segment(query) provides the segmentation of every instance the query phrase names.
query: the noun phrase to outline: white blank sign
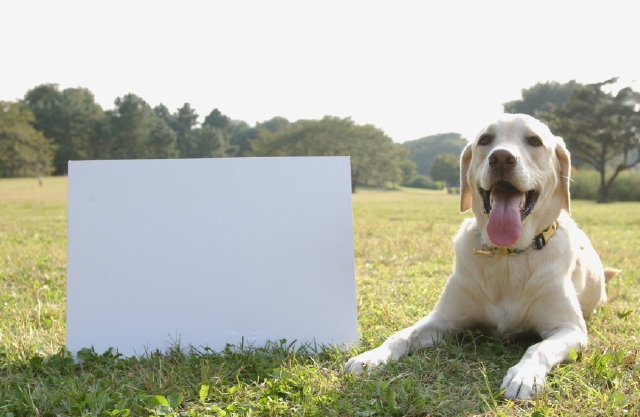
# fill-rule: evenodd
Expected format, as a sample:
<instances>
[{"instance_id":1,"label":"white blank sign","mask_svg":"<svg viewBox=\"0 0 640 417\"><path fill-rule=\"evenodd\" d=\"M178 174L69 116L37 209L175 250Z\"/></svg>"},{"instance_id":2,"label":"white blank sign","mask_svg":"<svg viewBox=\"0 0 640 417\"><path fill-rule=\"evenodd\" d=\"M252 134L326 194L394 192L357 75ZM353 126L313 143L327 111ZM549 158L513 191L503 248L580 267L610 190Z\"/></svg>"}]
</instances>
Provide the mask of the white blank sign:
<instances>
[{"instance_id":1,"label":"white blank sign","mask_svg":"<svg viewBox=\"0 0 640 417\"><path fill-rule=\"evenodd\" d=\"M348 157L295 157L291 158L253 158L162 160L88 161L69 162L66 343L72 354L91 346L99 353L112 348L127 356L158 350L163 351L179 342L181 347L208 347L219 352L228 344L262 346L267 340L345 346L357 343L357 330L351 206L350 165Z\"/></svg>"}]
</instances>

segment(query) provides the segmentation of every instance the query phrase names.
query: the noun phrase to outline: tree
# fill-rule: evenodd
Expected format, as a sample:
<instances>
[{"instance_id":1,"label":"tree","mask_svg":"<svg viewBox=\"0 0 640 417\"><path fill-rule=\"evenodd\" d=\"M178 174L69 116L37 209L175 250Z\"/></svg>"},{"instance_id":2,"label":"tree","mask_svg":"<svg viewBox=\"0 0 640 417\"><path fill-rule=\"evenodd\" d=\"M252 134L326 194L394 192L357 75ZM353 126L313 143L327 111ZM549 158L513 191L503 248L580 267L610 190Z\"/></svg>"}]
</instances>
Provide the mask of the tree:
<instances>
[{"instance_id":1,"label":"tree","mask_svg":"<svg viewBox=\"0 0 640 417\"><path fill-rule=\"evenodd\" d=\"M554 81L550 81L543 83L539 82L527 89L521 89L522 99L512 101L503 104L504 112L516 114L518 113L527 114L534 117L538 117L539 113L551 111L552 106L558 107L563 105L567 100L574 89L583 85L572 80L564 84Z\"/></svg>"},{"instance_id":2,"label":"tree","mask_svg":"<svg viewBox=\"0 0 640 417\"><path fill-rule=\"evenodd\" d=\"M254 156L351 156L351 166L352 191L355 192L357 185L365 185L384 186L386 182L398 184L402 177L400 165L405 156L405 151L398 146L382 131L371 125L357 125L349 118L342 119L335 117L327 116L320 120L301 120L291 124L288 128L275 132L262 128L258 128L258 136L252 144Z\"/></svg>"},{"instance_id":3,"label":"tree","mask_svg":"<svg viewBox=\"0 0 640 417\"><path fill-rule=\"evenodd\" d=\"M565 104L540 115L550 126L555 133L563 137L574 159L578 159L596 169L600 174L600 181L597 202L608 202L608 194L611 186L620 172L637 166L640 162L640 94L629 87L620 89L616 94L604 91L603 87L609 88L617 82L617 77L603 82L576 87ZM607 178L608 167L613 167L613 173Z\"/></svg>"},{"instance_id":4,"label":"tree","mask_svg":"<svg viewBox=\"0 0 640 417\"><path fill-rule=\"evenodd\" d=\"M103 159L108 157L107 130L106 117L100 105L95 102L94 94L85 88L68 88L60 92L57 84L42 84L26 93L24 100L35 116L34 126L47 137L53 139L57 147L54 159L55 174L66 174L68 160L97 159Z\"/></svg>"},{"instance_id":5,"label":"tree","mask_svg":"<svg viewBox=\"0 0 640 417\"><path fill-rule=\"evenodd\" d=\"M192 131L193 141L193 157L205 158L218 157L227 157L234 156L237 152L237 147L230 145L229 140L230 135L225 130L208 125L204 125L200 128L195 129Z\"/></svg>"},{"instance_id":6,"label":"tree","mask_svg":"<svg viewBox=\"0 0 640 417\"><path fill-rule=\"evenodd\" d=\"M207 115L202 125L205 126L210 126L218 129L225 130L229 129L231 126L231 121L229 117L223 114L216 108Z\"/></svg>"},{"instance_id":7,"label":"tree","mask_svg":"<svg viewBox=\"0 0 640 417\"><path fill-rule=\"evenodd\" d=\"M400 168L402 175L401 185L408 185L413 181L417 174L416 169L416 163L407 158L400 162ZM408 155L408 149L404 153ZM401 149L406 149L405 147Z\"/></svg>"},{"instance_id":8,"label":"tree","mask_svg":"<svg viewBox=\"0 0 640 417\"><path fill-rule=\"evenodd\" d=\"M246 156L251 153L252 149L251 142L257 138L258 134L258 130L256 128L249 126L245 121L240 121L235 123L233 129L229 142L236 150L236 156Z\"/></svg>"},{"instance_id":9,"label":"tree","mask_svg":"<svg viewBox=\"0 0 640 417\"><path fill-rule=\"evenodd\" d=\"M460 173L460 157L450 153L443 153L435 157L430 167L429 176L436 181L445 181L447 187L451 187L459 183Z\"/></svg>"},{"instance_id":10,"label":"tree","mask_svg":"<svg viewBox=\"0 0 640 417\"><path fill-rule=\"evenodd\" d=\"M115 109L107 112L109 120L111 138L110 139L110 153L113 158L124 159L174 158L179 154L176 148L176 135L147 103L141 98L133 94L128 94L121 98L119 96L115 101Z\"/></svg>"},{"instance_id":11,"label":"tree","mask_svg":"<svg viewBox=\"0 0 640 417\"><path fill-rule=\"evenodd\" d=\"M52 140L47 138L40 132L35 129L32 124L35 123L35 117L28 107L22 102L15 103L0 101L0 177L22 177L42 175L49 175L54 169L52 164L55 147Z\"/></svg>"},{"instance_id":12,"label":"tree","mask_svg":"<svg viewBox=\"0 0 640 417\"><path fill-rule=\"evenodd\" d=\"M256 124L256 128L260 129L264 129L270 132L275 133L280 132L288 128L292 124L286 118L279 116L272 117L273 118L263 122Z\"/></svg>"},{"instance_id":13,"label":"tree","mask_svg":"<svg viewBox=\"0 0 640 417\"><path fill-rule=\"evenodd\" d=\"M230 143L230 140L235 129L234 124L229 117L223 114L216 108L206 116L201 128L195 130L196 140L196 150L198 157L224 157L235 156L238 152L239 147Z\"/></svg>"},{"instance_id":14,"label":"tree","mask_svg":"<svg viewBox=\"0 0 640 417\"><path fill-rule=\"evenodd\" d=\"M451 132L427 136L420 139L405 142L401 145L410 150L408 158L416 163L416 169L418 174L426 176L429 175L431 163L436 156L442 153L451 153L459 155L467 142L460 134Z\"/></svg>"},{"instance_id":15,"label":"tree","mask_svg":"<svg viewBox=\"0 0 640 417\"><path fill-rule=\"evenodd\" d=\"M197 157L197 149L196 138L193 134L192 130L197 124L198 114L191 108L189 103L185 103L177 112L172 115L169 125L172 128L176 135L178 152L180 158L192 158Z\"/></svg>"},{"instance_id":16,"label":"tree","mask_svg":"<svg viewBox=\"0 0 640 417\"><path fill-rule=\"evenodd\" d=\"M271 133L274 133L282 131L288 128L291 124L285 117L276 116L269 120L263 122L257 123L255 127L251 127L244 121L233 122L232 125L233 126L229 144L236 149L236 156L249 156L252 152L252 143L258 136L259 130L264 130Z\"/></svg>"},{"instance_id":17,"label":"tree","mask_svg":"<svg viewBox=\"0 0 640 417\"><path fill-rule=\"evenodd\" d=\"M169 110L164 104L160 103L160 104L155 107L154 106L154 111L158 117L164 121L167 126L170 126L172 118L172 116Z\"/></svg>"}]
</instances>

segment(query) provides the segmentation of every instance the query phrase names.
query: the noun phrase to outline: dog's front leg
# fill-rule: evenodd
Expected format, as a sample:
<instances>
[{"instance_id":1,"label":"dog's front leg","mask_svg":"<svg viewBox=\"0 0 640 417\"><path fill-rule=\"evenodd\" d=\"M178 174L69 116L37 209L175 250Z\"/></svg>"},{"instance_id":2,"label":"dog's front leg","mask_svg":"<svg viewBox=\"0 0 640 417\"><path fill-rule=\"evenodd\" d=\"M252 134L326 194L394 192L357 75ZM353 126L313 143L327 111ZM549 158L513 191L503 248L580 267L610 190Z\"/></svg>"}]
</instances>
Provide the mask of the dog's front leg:
<instances>
[{"instance_id":1,"label":"dog's front leg","mask_svg":"<svg viewBox=\"0 0 640 417\"><path fill-rule=\"evenodd\" d=\"M443 314L436 312L432 312L412 326L404 329L390 336L383 344L376 348L363 353L350 359L344 366L345 371L350 373L359 374L365 371L370 371L378 367L384 366L390 360L397 360L406 355L410 352L418 349L436 344L440 339L442 335L450 332L446 323L450 322L444 319Z\"/></svg>"},{"instance_id":2,"label":"dog's front leg","mask_svg":"<svg viewBox=\"0 0 640 417\"><path fill-rule=\"evenodd\" d=\"M584 326L575 326L555 329L544 335L545 339L541 342L529 347L518 364L510 368L501 385L501 389L506 389L504 396L509 399L527 399L542 391L545 381L545 377L551 368L567 359L570 349L578 350L587 345L587 334Z\"/></svg>"}]
</instances>

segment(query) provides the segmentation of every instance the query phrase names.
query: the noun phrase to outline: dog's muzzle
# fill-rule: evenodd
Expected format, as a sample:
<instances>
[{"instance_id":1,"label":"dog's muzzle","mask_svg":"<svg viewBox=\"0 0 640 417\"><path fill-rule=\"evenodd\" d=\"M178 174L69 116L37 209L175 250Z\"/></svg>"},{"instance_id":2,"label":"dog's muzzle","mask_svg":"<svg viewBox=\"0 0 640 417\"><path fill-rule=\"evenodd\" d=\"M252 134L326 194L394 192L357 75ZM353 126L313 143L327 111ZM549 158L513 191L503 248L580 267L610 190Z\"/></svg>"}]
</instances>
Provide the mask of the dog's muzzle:
<instances>
[{"instance_id":1,"label":"dog's muzzle","mask_svg":"<svg viewBox=\"0 0 640 417\"><path fill-rule=\"evenodd\" d=\"M513 245L519 237L524 218L532 213L540 193L534 189L521 189L518 183L514 182L517 177L515 170L520 162L518 156L505 148L499 148L493 150L488 157L489 173L491 180L491 186L488 190L479 186L479 193L481 197L484 212L490 216L487 225L487 232L494 245L505 247Z\"/></svg>"}]
</instances>

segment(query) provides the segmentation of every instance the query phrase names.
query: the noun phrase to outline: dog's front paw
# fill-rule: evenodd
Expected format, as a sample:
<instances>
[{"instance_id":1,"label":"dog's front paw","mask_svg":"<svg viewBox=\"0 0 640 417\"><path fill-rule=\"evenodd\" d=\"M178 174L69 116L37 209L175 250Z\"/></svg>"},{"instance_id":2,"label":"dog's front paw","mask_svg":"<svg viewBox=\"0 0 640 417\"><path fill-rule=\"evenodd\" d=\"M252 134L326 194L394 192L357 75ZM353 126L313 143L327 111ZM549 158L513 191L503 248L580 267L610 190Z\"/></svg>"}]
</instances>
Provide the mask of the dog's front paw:
<instances>
[{"instance_id":1,"label":"dog's front paw","mask_svg":"<svg viewBox=\"0 0 640 417\"><path fill-rule=\"evenodd\" d=\"M543 390L545 382L545 371L542 366L529 363L522 363L522 362L510 368L502 382L501 389L506 389L504 397L508 399L528 399L539 393Z\"/></svg>"},{"instance_id":2,"label":"dog's front paw","mask_svg":"<svg viewBox=\"0 0 640 417\"><path fill-rule=\"evenodd\" d=\"M389 358L389 352L381 347L375 348L377 349L370 350L352 358L344 364L344 368L345 372L355 374L360 374L363 372L369 372L381 367L385 366Z\"/></svg>"}]
</instances>

